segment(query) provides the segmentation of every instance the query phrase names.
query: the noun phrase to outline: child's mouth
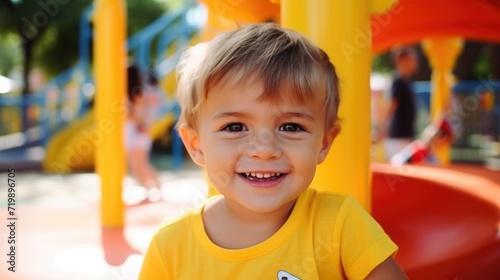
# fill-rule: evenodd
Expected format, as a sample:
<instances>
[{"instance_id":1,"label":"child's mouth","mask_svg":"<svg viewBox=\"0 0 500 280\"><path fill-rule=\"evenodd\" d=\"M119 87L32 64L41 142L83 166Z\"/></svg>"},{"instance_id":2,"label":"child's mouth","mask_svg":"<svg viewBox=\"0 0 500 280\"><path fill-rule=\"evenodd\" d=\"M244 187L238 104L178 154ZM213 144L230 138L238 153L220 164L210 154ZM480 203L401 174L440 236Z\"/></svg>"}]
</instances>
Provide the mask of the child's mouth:
<instances>
[{"instance_id":1,"label":"child's mouth","mask_svg":"<svg viewBox=\"0 0 500 280\"><path fill-rule=\"evenodd\" d=\"M264 181L272 181L277 179L283 176L285 174L281 173L260 173L256 172L256 173L251 172L248 172L244 173L240 173L240 175L247 179L251 181L263 182Z\"/></svg>"}]
</instances>

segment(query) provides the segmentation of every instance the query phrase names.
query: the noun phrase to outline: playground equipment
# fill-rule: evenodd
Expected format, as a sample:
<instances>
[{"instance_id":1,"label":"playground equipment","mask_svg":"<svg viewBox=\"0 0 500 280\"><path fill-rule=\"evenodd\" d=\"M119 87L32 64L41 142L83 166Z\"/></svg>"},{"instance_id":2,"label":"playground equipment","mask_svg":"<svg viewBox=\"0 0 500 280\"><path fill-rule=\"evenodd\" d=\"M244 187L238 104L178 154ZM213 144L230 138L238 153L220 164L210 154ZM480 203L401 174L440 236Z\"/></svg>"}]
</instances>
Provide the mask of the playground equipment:
<instances>
[{"instance_id":1,"label":"playground equipment","mask_svg":"<svg viewBox=\"0 0 500 280\"><path fill-rule=\"evenodd\" d=\"M194 25L188 22L186 17L187 11L193 7L193 3L189 3L175 11L167 13L127 40L127 52L133 52L135 61L142 70L148 70L150 61L152 44L156 38L156 60L154 69L161 79L161 86L166 89L154 122L151 127L150 133L153 139L158 139L172 127L176 118L177 105L172 93L173 89L170 81L174 75L175 66L183 49L189 43L189 39L197 29ZM88 100L84 92L80 92L79 111L80 118L74 120L66 127L61 129L47 140L46 155L43 165L43 170L50 172L67 172L94 169L95 148L101 139L102 131L95 125L94 112L86 108ZM93 9L89 8L82 15L80 23L80 58L76 70L82 73L87 73L81 79L83 84L90 86L92 81L89 68L90 52L88 45L92 35L92 30L90 26L90 22ZM174 154L174 165L179 165L181 155ZM176 138L172 136L171 142L179 142ZM65 144L63 150L61 143ZM117 110L116 106L111 110Z\"/></svg>"},{"instance_id":2,"label":"playground equipment","mask_svg":"<svg viewBox=\"0 0 500 280\"><path fill-rule=\"evenodd\" d=\"M332 149L336 154L331 153L327 158L318 168L313 184L317 189L326 190L332 190L331 178L335 178L336 191L356 196L360 202L366 209L370 209L370 174L369 170L370 128L369 114L370 110L370 102L357 102L356 100L369 100L369 83L371 51L370 50L370 33L364 34L363 41L359 43L358 36L351 31L361 27L369 26L371 7L362 1L336 1L284 1L272 1L280 6L280 25L299 31L315 42L327 52L335 63L337 72L342 79L342 102L339 112L340 117L345 120L342 126L342 132L333 144ZM209 18L226 18L225 22L231 20L243 23L243 17L252 21L266 21L270 18L277 18L277 15L271 16L267 12L260 12L250 18L246 16L239 17L239 15L246 15L248 10L258 10L265 5L269 5L268 0L250 1L240 1L231 6L230 12L220 12L216 8L220 1L205 1L209 11ZM214 26L215 22L211 22L209 28L217 28L221 31L227 29L227 26ZM355 15L348 11L356 11ZM394 1L379 1L389 3ZM368 81L362 84L358 81ZM251 4L254 8L246 7Z\"/></svg>"},{"instance_id":3,"label":"playground equipment","mask_svg":"<svg viewBox=\"0 0 500 280\"><path fill-rule=\"evenodd\" d=\"M445 118L441 118L426 127L419 138L406 146L399 152L390 159L390 162L396 165L399 165L407 163L417 164L426 162L428 158L436 148L453 140L453 132L450 123Z\"/></svg>"},{"instance_id":4,"label":"playground equipment","mask_svg":"<svg viewBox=\"0 0 500 280\"><path fill-rule=\"evenodd\" d=\"M446 169L435 169L417 166L395 167L384 165L372 164L373 176L373 214L400 247L397 259L411 279L498 279L500 275L497 265L500 261L500 238L498 234L500 217L500 186L476 176ZM386 50L395 43L404 44L418 43L424 37L423 46L433 68L432 80L431 119L444 113L449 102L453 79L451 73L454 63L462 47L462 38L495 42L500 42L500 3L491 1L463 1L460 6L451 1L442 1L436 2L425 0L417 1L401 0L398 4L385 13L372 18L373 42L373 51L378 52ZM450 156L449 147L441 145L437 153L440 160L449 163ZM385 22L383 28L379 25Z\"/></svg>"},{"instance_id":5,"label":"playground equipment","mask_svg":"<svg viewBox=\"0 0 500 280\"><path fill-rule=\"evenodd\" d=\"M122 201L122 183L126 170L126 163L124 150L122 142L123 136L123 121L126 116L125 108L126 100L125 94L126 90L126 51L125 46L126 20L123 2L119 1L98 1L94 18L95 31L94 35L95 75L95 82L97 94L95 103L96 111L96 125L105 135L96 147L96 173L101 177L101 220L103 224L112 227L123 226L123 213L124 205ZM112 157L114 162L110 165Z\"/></svg>"},{"instance_id":6,"label":"playground equipment","mask_svg":"<svg viewBox=\"0 0 500 280\"><path fill-rule=\"evenodd\" d=\"M432 77L431 120L445 112L446 112L450 99L451 91L454 81L451 72L457 58L461 51L464 39L492 42L500 42L500 22L497 17L500 12L500 3L496 1L481 1L467 0L458 5L453 1L447 0L436 2L429 0L412 1L408 0L400 0L394 7L382 14L373 16L372 21L373 43L372 48L375 54L386 51L392 46L398 44L407 44L422 43L433 70ZM449 164L450 160L450 145L443 145L437 149L436 153L442 163Z\"/></svg>"},{"instance_id":7,"label":"playground equipment","mask_svg":"<svg viewBox=\"0 0 500 280\"><path fill-rule=\"evenodd\" d=\"M500 275L495 266L500 261L498 232L499 210L497 185L474 176L467 176L462 173L423 167L402 170L394 167L369 163L369 102L363 103L358 100L369 100L368 80L371 52L370 17L373 26L374 21L387 23L377 33L373 30L373 47L385 30L390 30L400 16L412 12L412 5L418 2L428 3L424 13L414 13L427 15L432 11L427 7L441 4L436 2L423 1L401 1L401 4L384 13L386 21L378 21L373 12L384 12L393 1L374 1L371 7L361 0L351 1L336 0L328 1L283 0L273 2L280 3L281 25L303 32L327 51L334 61L342 78L343 103L340 113L344 120L343 131L332 149L332 153L325 164L321 165L318 175L314 182L317 188L328 188L357 196L366 209L373 209L372 213L400 246L397 259L412 279L455 278L468 278L499 279ZM97 65L97 93L109 92L109 96L97 101L98 118L93 122L116 141L121 137L120 120L123 116L119 110L106 111L105 103L122 100L124 81L121 67L106 68L105 61L110 65L125 61L112 53L123 48L124 36L114 37L117 31L126 28L123 16L123 0L100 0L95 8L96 44L96 54L101 62ZM120 145L107 149L111 143L106 143L98 152L98 170L102 180L102 223L105 228L123 227L123 204L121 200L121 181L123 177L123 167L118 165L112 168L103 168L103 164L110 167L123 158ZM258 6L260 1L224 1L231 10L225 14L237 17L240 4L251 2ZM90 137L95 126L81 125L89 130ZM83 123L92 122L90 117L82 119ZM146 48L141 50L141 58L148 52ZM451 13L441 11L441 16L446 17ZM266 16L251 20L268 20ZM77 141L68 146L78 148ZM451 3L448 8L454 8L459 5ZM477 186L475 191L470 190L470 185ZM388 23L387 14L392 16ZM413 34L407 30L403 34ZM106 164L106 159L114 160ZM451 181L458 178L459 182Z\"/></svg>"},{"instance_id":8,"label":"playground equipment","mask_svg":"<svg viewBox=\"0 0 500 280\"><path fill-rule=\"evenodd\" d=\"M499 184L475 174L468 174L448 168L419 166L394 166L387 164L372 163L373 179L372 199L373 203L373 215L399 247L396 259L410 279L499 279L500 273L498 266L500 262L500 239L498 234L500 217L500 191Z\"/></svg>"},{"instance_id":9,"label":"playground equipment","mask_svg":"<svg viewBox=\"0 0 500 280\"><path fill-rule=\"evenodd\" d=\"M34 147L46 154L35 166L41 167L44 171L61 173L92 170L94 166L96 141L100 140L94 126L94 116L91 110L95 89L90 67L91 56L90 43L93 37L93 31L91 23L95 8L89 7L82 12L80 19L79 59L77 63L48 82L44 88L39 91L26 96L10 95L0 95L0 120L2 121L0 135L0 152L7 149L9 154L18 154L20 162L34 160L23 155L26 149ZM142 30L132 36L126 41L127 51L137 64L144 70L154 70L160 80L160 85L165 93L160 100L150 132L153 139L165 138L172 127L177 114L178 108L173 94L175 86L174 79L175 66L183 49L189 44L189 40L200 28L189 20L187 15L195 5L191 0L176 9L170 10ZM32 119L31 126L25 133L15 130L16 124L21 121L17 115L18 110L28 109L39 114ZM182 160L182 149L173 149L173 167L180 167ZM180 140L172 133L170 140L173 146L180 145ZM155 49L157 53L150 53Z\"/></svg>"},{"instance_id":10,"label":"playground equipment","mask_svg":"<svg viewBox=\"0 0 500 280\"><path fill-rule=\"evenodd\" d=\"M97 96L96 101L96 117L95 121L96 127L107 137L102 137L102 141L96 146L96 171L101 176L102 194L102 209L101 222L106 227L123 227L123 221L122 182L125 172L125 156L122 141L123 120L125 119L125 92L126 87L125 72L125 62L125 38L124 34L126 24L123 0L102 0L97 2L94 18L95 34L94 46L95 60L95 80ZM147 58L148 49L143 48L137 52L143 53L142 58ZM182 38L188 37L190 33L186 34L174 34ZM161 28L160 24L153 24L151 29ZM112 170L109 168L110 158L114 161ZM181 23L185 18L185 10L181 19ZM171 67L171 71L176 63L170 63ZM166 46L165 40L159 40ZM138 40L149 39L139 37ZM184 38L184 42L189 41Z\"/></svg>"},{"instance_id":11,"label":"playground equipment","mask_svg":"<svg viewBox=\"0 0 500 280\"><path fill-rule=\"evenodd\" d=\"M497 279L500 275L494 266L500 262L500 241L498 235L498 223L500 219L500 193L496 184L490 184L483 188L471 190L471 186L485 186L485 182L479 178L448 170L422 167L410 167L406 171L387 165L373 165L373 190L369 187L371 178L369 158L369 103L359 100L370 100L368 84L372 51L379 52L386 50L395 44L414 44L425 38L425 48L434 68L431 112L435 117L443 114L449 101L452 83L451 70L460 52L463 38L500 40L499 5L485 1L467 1L469 5L461 6L448 1L441 2L401 0L394 6L395 1L373 1L372 7L361 1L296 1L283 0L272 2L280 4L281 25L301 32L325 49L335 63L342 81L342 102L339 115L343 120L342 132L336 140L326 161L320 165L313 183L314 187L356 196L365 208L372 209L374 215L401 246L397 258L411 279L475 278ZM238 16L239 2L231 7L231 13L219 13L213 8L207 9L217 16L242 21ZM449 148L446 147L437 153L442 162L449 163ZM428 23L421 15L432 13L431 19L445 19L446 24L438 20ZM394 40L388 31L402 27ZM397 21L404 18L414 24L401 24ZM219 1L203 1L209 5L216 5ZM265 0L252 2L258 7ZM221 25L218 30L225 30L228 25ZM460 8L458 19L455 11ZM477 14L485 15L478 20ZM484 35L476 35L479 30ZM423 27L415 30L415 26ZM485 11L476 13L470 11Z\"/></svg>"}]
</instances>

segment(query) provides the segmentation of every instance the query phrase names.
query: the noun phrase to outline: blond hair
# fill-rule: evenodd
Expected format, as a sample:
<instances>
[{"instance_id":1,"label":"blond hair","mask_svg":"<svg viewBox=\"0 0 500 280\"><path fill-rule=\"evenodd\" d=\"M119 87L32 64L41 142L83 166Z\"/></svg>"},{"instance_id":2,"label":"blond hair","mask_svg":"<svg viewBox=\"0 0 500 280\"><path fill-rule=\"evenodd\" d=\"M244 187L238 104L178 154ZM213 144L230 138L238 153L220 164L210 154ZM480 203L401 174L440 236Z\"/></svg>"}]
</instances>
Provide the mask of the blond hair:
<instances>
[{"instance_id":1,"label":"blond hair","mask_svg":"<svg viewBox=\"0 0 500 280\"><path fill-rule=\"evenodd\" d=\"M264 90L260 98L261 101L269 100L278 102L284 98L290 98L295 101L303 103L314 98L323 98L325 119L327 127L338 126L339 91L338 78L334 67L326 53L303 36L297 32L285 29L275 24L269 23L247 25L239 29L221 34L208 43L199 44L187 50L183 55L177 67L177 80L178 84L177 95L182 108L180 122L187 122L191 127L196 127L196 122L199 111L210 89L227 78L236 79L239 83L251 77L256 77L263 82ZM292 90L288 96L282 96L280 89L285 85Z\"/></svg>"}]
</instances>

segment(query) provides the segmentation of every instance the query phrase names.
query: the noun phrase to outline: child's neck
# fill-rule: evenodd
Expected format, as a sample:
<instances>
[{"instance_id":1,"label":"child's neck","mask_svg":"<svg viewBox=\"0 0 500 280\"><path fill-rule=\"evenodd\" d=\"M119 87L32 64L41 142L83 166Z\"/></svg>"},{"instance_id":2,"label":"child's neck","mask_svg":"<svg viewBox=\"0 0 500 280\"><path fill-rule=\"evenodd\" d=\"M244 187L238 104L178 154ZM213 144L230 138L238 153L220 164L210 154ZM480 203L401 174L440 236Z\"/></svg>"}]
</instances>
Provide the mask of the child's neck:
<instances>
[{"instance_id":1,"label":"child's neck","mask_svg":"<svg viewBox=\"0 0 500 280\"><path fill-rule=\"evenodd\" d=\"M222 197L222 198L206 206L203 213L203 219L206 232L212 242L221 247L228 249L238 249L245 248L259 244L269 238L280 229L289 217L294 205L295 201L291 202L283 207L271 213L256 213L246 209L242 210L240 205L233 205Z\"/></svg>"}]
</instances>

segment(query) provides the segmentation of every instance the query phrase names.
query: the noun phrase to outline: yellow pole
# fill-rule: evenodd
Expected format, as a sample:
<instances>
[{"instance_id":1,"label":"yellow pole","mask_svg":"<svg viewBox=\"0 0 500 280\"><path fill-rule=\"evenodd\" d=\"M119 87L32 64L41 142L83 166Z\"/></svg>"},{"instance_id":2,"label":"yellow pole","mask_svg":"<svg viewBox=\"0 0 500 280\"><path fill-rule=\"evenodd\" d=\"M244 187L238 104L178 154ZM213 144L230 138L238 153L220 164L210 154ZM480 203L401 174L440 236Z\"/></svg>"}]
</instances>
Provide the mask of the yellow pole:
<instances>
[{"instance_id":1,"label":"yellow pole","mask_svg":"<svg viewBox=\"0 0 500 280\"><path fill-rule=\"evenodd\" d=\"M452 72L456 60L461 52L463 45L463 39L456 37L443 37L439 38L430 38L424 39L422 43L423 48L429 59L430 64L433 70L431 80L432 87L431 104L431 120L434 120L445 114L449 106L454 78ZM447 165L451 162L450 143L446 142L447 143L437 143L434 147L434 152L436 156L443 165Z\"/></svg>"},{"instance_id":2,"label":"yellow pole","mask_svg":"<svg viewBox=\"0 0 500 280\"><path fill-rule=\"evenodd\" d=\"M363 0L317 0L313 1L303 0L281 0L281 22L283 26L303 33L327 52L335 66L341 81L341 104L339 113L342 120L342 127L341 132L335 141L327 158L319 167L313 182L314 187L321 190L332 191L355 196L366 210L370 210L371 194L370 190L371 174L369 167L371 134L370 136L370 94L369 81L371 66L370 4Z\"/></svg>"},{"instance_id":3,"label":"yellow pole","mask_svg":"<svg viewBox=\"0 0 500 280\"><path fill-rule=\"evenodd\" d=\"M96 95L95 99L96 115L96 127L102 137L102 141L98 141L96 149L96 171L101 180L101 222L104 227L119 227L124 225L124 207L122 199L122 182L125 172L125 155L122 140L123 121L125 117L125 111L126 75L126 51L125 47L126 27L125 7L122 0L97 0L95 7L94 22L94 42Z\"/></svg>"}]
</instances>

